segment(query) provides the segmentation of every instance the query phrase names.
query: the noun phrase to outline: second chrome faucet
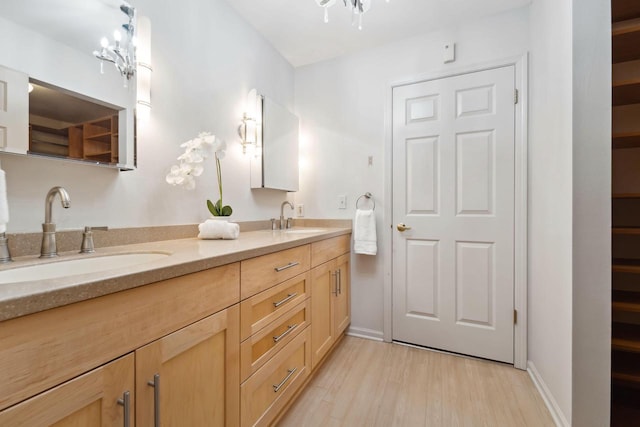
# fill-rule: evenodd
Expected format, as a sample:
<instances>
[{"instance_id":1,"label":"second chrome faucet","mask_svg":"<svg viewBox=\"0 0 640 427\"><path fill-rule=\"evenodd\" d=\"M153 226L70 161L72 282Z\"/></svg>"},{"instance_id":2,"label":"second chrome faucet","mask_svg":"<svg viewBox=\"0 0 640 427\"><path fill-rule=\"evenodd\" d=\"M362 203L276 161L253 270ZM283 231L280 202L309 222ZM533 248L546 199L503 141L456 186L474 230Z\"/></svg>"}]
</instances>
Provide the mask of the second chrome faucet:
<instances>
[{"instance_id":1,"label":"second chrome faucet","mask_svg":"<svg viewBox=\"0 0 640 427\"><path fill-rule=\"evenodd\" d=\"M281 205L280 218L280 229L290 228L290 221L285 221L284 214L284 209L285 205L287 205L293 210L294 210L294 206L288 201L284 201Z\"/></svg>"},{"instance_id":2,"label":"second chrome faucet","mask_svg":"<svg viewBox=\"0 0 640 427\"><path fill-rule=\"evenodd\" d=\"M57 186L50 189L45 200L45 219L42 225L43 231L43 235L41 249L41 254L40 258L51 258L57 256L57 248L55 232L56 230L56 225L52 221L52 205L56 195L60 196L62 206L66 209L70 207L70 198L68 192L62 187Z\"/></svg>"}]
</instances>

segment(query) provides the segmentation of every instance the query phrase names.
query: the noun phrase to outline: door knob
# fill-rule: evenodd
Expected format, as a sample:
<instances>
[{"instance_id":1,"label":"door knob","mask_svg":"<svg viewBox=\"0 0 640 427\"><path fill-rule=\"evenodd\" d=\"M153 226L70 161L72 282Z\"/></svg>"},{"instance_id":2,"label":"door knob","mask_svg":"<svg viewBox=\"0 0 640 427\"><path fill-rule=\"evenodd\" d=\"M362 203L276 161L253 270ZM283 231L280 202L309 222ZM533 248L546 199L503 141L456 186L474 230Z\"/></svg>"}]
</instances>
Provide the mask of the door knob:
<instances>
[{"instance_id":1,"label":"door knob","mask_svg":"<svg viewBox=\"0 0 640 427\"><path fill-rule=\"evenodd\" d=\"M397 226L398 231L403 232L406 230L411 230L411 227L409 226L407 226L403 223L399 223Z\"/></svg>"}]
</instances>

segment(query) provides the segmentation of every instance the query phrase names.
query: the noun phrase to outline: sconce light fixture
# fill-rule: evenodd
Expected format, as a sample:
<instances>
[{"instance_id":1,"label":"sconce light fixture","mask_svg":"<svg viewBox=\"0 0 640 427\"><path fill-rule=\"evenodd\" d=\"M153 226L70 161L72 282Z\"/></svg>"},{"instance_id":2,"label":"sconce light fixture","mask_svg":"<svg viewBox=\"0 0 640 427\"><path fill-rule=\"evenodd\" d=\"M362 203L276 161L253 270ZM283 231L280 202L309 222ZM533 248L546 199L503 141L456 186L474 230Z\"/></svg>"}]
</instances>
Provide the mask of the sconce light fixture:
<instances>
[{"instance_id":1,"label":"sconce light fixture","mask_svg":"<svg viewBox=\"0 0 640 427\"><path fill-rule=\"evenodd\" d=\"M106 37L101 38L101 49L93 52L94 56L100 60L100 67L101 73L104 73L104 61L113 63L123 77L125 86L127 85L127 80L129 80L134 76L136 69L136 49L134 37L135 35L135 25L136 9L124 2L119 9L129 18L128 23L121 25L125 32L125 38L123 41L121 32L116 29L113 36L114 42L112 45Z\"/></svg>"},{"instance_id":2,"label":"sconce light fixture","mask_svg":"<svg viewBox=\"0 0 640 427\"><path fill-rule=\"evenodd\" d=\"M241 140L240 142L243 148L243 154L250 153L254 153L260 144L261 110L261 103L262 97L258 95L256 89L252 89L249 93L247 103L247 109L248 111L243 114L242 122L237 130Z\"/></svg>"},{"instance_id":3,"label":"sconce light fixture","mask_svg":"<svg viewBox=\"0 0 640 427\"><path fill-rule=\"evenodd\" d=\"M137 22L138 26L137 45L137 86L136 91L137 101L137 118L143 121L147 120L150 116L151 110L151 77L152 73L151 58L151 24L149 18L145 17L140 17Z\"/></svg>"},{"instance_id":4,"label":"sconce light fixture","mask_svg":"<svg viewBox=\"0 0 640 427\"><path fill-rule=\"evenodd\" d=\"M256 120L253 118L247 116L247 113L244 113L242 123L238 128L238 132L241 139L241 144L243 148L243 154L245 154L249 151L250 153L254 151L256 146L257 134Z\"/></svg>"}]
</instances>

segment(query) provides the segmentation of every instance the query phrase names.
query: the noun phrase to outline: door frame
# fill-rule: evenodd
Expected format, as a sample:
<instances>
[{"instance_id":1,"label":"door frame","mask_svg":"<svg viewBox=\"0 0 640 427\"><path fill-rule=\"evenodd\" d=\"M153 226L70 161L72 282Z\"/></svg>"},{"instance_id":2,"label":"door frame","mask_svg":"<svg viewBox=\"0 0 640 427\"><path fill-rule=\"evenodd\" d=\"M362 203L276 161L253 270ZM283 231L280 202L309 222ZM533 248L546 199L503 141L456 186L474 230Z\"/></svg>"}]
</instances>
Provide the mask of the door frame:
<instances>
[{"instance_id":1,"label":"door frame","mask_svg":"<svg viewBox=\"0 0 640 427\"><path fill-rule=\"evenodd\" d=\"M383 225L390 224L385 234L392 247L392 251L385 251L384 260L383 311L383 338L385 342L392 342L393 244L393 184L392 180L393 150L392 109L393 91L395 87L510 66L515 66L515 87L518 91L519 97L518 102L515 106L515 185L514 204L514 308L517 312L517 321L514 327L514 367L527 370L527 284L528 252L527 247L528 199L528 52L521 55L479 64L440 69L441 70L392 81L387 84L385 106L385 132L384 199L390 202L385 204L383 215Z\"/></svg>"}]
</instances>

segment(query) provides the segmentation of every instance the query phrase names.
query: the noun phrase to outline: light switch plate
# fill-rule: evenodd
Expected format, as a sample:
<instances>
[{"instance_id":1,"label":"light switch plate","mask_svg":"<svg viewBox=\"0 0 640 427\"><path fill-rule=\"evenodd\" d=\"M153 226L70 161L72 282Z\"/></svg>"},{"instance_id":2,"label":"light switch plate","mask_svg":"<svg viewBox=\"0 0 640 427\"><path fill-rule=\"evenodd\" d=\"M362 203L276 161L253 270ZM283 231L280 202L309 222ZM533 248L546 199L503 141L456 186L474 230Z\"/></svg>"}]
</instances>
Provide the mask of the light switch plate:
<instances>
[{"instance_id":1,"label":"light switch plate","mask_svg":"<svg viewBox=\"0 0 640 427\"><path fill-rule=\"evenodd\" d=\"M338 198L338 208L341 209L346 209L346 195L339 195Z\"/></svg>"},{"instance_id":2,"label":"light switch plate","mask_svg":"<svg viewBox=\"0 0 640 427\"><path fill-rule=\"evenodd\" d=\"M296 216L299 218L304 217L304 204L296 204Z\"/></svg>"},{"instance_id":3,"label":"light switch plate","mask_svg":"<svg viewBox=\"0 0 640 427\"><path fill-rule=\"evenodd\" d=\"M456 61L455 60L455 43L453 42L449 42L444 44L443 55L444 63L448 63Z\"/></svg>"}]
</instances>

